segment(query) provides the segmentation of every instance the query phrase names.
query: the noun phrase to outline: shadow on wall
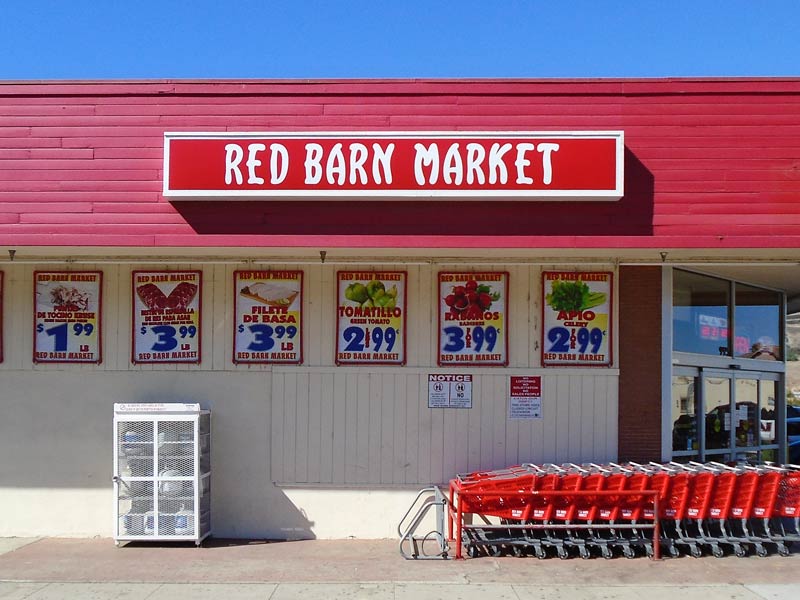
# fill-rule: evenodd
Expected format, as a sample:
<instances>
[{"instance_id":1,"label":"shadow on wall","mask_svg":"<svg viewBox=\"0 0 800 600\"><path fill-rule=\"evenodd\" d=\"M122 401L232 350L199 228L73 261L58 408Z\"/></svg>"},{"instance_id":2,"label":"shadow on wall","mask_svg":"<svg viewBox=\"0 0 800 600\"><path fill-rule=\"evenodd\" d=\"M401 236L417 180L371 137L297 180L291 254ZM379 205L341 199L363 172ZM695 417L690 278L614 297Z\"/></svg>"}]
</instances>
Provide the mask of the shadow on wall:
<instances>
[{"instance_id":1,"label":"shadow on wall","mask_svg":"<svg viewBox=\"0 0 800 600\"><path fill-rule=\"evenodd\" d=\"M361 198L354 200L233 201L223 200L201 201L173 201L173 205L186 221L198 234L251 235L343 235L356 237L402 235L468 236L600 236L650 236L653 230L654 176L627 147L625 153L625 195L620 201L559 201L498 200L489 196L472 200L388 200Z\"/></svg>"},{"instance_id":2,"label":"shadow on wall","mask_svg":"<svg viewBox=\"0 0 800 600\"><path fill-rule=\"evenodd\" d=\"M114 402L199 402L201 407L211 409L212 517L214 535L225 537L244 537L270 539L313 539L312 523L270 479L270 409L267 399L268 377L265 373L183 372L81 372L40 371L3 373L0 394L0 467L0 486L13 494L14 488L41 494L43 505L51 490L64 490L63 503L74 499L74 506L62 507L79 522L96 523L98 531L106 531L112 521L113 407ZM36 520L35 509L22 506L15 512L20 520ZM99 505L86 501L87 497L98 499Z\"/></svg>"}]
</instances>

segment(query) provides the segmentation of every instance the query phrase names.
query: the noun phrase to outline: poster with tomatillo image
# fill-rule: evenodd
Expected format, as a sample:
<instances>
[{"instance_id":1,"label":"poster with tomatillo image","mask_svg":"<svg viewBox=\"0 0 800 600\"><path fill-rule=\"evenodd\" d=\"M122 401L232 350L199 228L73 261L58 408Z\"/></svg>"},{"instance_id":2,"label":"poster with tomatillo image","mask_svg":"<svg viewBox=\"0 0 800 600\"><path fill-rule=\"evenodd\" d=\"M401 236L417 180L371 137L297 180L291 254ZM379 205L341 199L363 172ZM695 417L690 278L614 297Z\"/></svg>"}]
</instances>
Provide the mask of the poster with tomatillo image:
<instances>
[{"instance_id":1,"label":"poster with tomatillo image","mask_svg":"<svg viewBox=\"0 0 800 600\"><path fill-rule=\"evenodd\" d=\"M508 364L508 272L474 272L470 273L440 272L438 280L439 311L439 349L438 362L439 366L468 365L493 365L504 366Z\"/></svg>"},{"instance_id":2,"label":"poster with tomatillo image","mask_svg":"<svg viewBox=\"0 0 800 600\"><path fill-rule=\"evenodd\" d=\"M352 364L380 364L403 365L406 360L406 272L382 271L339 271L337 275L337 333L335 361L337 365Z\"/></svg>"},{"instance_id":3,"label":"poster with tomatillo image","mask_svg":"<svg viewBox=\"0 0 800 600\"><path fill-rule=\"evenodd\" d=\"M196 364L200 362L201 322L201 271L136 271L132 272L133 298L133 349L132 362L137 363L181 363Z\"/></svg>"},{"instance_id":4,"label":"poster with tomatillo image","mask_svg":"<svg viewBox=\"0 0 800 600\"><path fill-rule=\"evenodd\" d=\"M542 366L610 366L612 361L611 353L612 284L613 273L609 272L560 272L548 271L543 273L543 325Z\"/></svg>"}]
</instances>

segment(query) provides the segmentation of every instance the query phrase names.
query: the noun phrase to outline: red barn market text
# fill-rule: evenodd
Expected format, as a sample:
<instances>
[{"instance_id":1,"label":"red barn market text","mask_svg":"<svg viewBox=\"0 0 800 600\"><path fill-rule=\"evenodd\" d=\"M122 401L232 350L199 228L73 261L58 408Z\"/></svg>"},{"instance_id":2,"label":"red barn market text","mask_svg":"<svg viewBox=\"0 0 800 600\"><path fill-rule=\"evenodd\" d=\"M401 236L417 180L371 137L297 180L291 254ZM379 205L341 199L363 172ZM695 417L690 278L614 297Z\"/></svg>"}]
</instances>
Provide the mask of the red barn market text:
<instances>
[{"instance_id":1,"label":"red barn market text","mask_svg":"<svg viewBox=\"0 0 800 600\"><path fill-rule=\"evenodd\" d=\"M272 137L253 134L221 134L204 137L200 134L165 134L165 196L249 196L360 195L478 195L488 193L501 195L598 198L615 199L622 195L622 133L603 134L553 133L545 137L519 134L492 136L478 134L438 136L431 135L284 137Z\"/></svg>"},{"instance_id":2,"label":"red barn market text","mask_svg":"<svg viewBox=\"0 0 800 600\"><path fill-rule=\"evenodd\" d=\"M542 143L492 144L488 153L482 144L468 143L463 149L457 141L441 151L437 142L426 146L418 143L414 145L413 173L416 184L420 186L437 184L440 176L446 185L497 183L505 184L510 179L506 156L511 150L517 185L534 184L532 160L539 160L543 186L552 184L552 153L559 151L559 143ZM330 185L344 186L346 182L352 185L359 183L363 185L393 183L392 158L396 146L393 142L385 146L374 142L370 148L361 143L335 144L326 156L324 148L318 143L305 143L304 180L305 185L319 185L323 179ZM226 144L225 183L241 185L244 179L243 165L246 169L248 184L263 185L268 172L270 184L277 185L285 181L289 168L289 152L283 144L273 143L268 149L263 143L252 143L247 146L247 160L242 164L246 151L238 144ZM268 153L269 159L267 164L262 160ZM534 152L540 153L541 157L532 158Z\"/></svg>"}]
</instances>

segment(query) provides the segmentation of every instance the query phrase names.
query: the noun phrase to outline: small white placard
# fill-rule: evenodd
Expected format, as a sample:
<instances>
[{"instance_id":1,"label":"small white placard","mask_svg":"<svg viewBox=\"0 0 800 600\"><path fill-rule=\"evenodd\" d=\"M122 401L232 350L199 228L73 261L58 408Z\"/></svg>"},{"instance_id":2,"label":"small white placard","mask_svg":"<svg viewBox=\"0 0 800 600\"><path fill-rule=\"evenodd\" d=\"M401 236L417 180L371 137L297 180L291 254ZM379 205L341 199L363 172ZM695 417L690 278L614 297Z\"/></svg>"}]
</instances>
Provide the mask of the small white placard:
<instances>
[{"instance_id":1,"label":"small white placard","mask_svg":"<svg viewBox=\"0 0 800 600\"><path fill-rule=\"evenodd\" d=\"M472 408L472 374L429 374L428 408Z\"/></svg>"},{"instance_id":2,"label":"small white placard","mask_svg":"<svg viewBox=\"0 0 800 600\"><path fill-rule=\"evenodd\" d=\"M508 418L512 420L525 419L542 419L541 384L541 376L511 376L509 388L509 413Z\"/></svg>"}]
</instances>

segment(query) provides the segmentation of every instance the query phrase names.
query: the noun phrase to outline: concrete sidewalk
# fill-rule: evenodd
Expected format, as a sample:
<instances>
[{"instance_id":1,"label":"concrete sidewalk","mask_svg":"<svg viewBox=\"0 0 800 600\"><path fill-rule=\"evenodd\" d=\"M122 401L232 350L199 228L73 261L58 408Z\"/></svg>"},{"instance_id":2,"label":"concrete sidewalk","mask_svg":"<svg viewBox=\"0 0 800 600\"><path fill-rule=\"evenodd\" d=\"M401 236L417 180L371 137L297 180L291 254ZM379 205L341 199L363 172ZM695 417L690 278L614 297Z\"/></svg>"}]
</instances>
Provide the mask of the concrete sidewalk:
<instances>
[{"instance_id":1,"label":"concrete sidewalk","mask_svg":"<svg viewBox=\"0 0 800 600\"><path fill-rule=\"evenodd\" d=\"M788 557L671 559L655 562L646 559L538 560L534 558L488 557L458 561L405 561L399 556L396 540L324 540L281 542L209 539L202 548L181 544L130 544L117 548L111 539L71 539L49 538L36 540L0 539L0 599L45 600L72 598L104 600L114 598L144 599L221 598L232 600L255 598L277 600L296 598L371 598L379 600L488 599L540 600L606 598L665 600L679 596L681 600L791 600L800 599L800 553Z\"/></svg>"}]
</instances>

